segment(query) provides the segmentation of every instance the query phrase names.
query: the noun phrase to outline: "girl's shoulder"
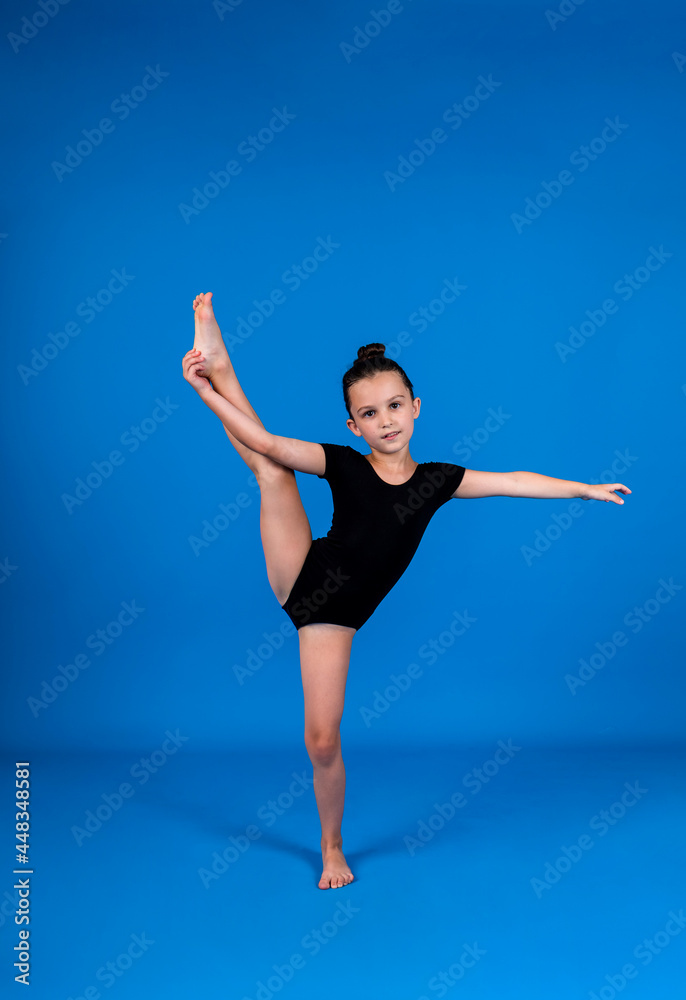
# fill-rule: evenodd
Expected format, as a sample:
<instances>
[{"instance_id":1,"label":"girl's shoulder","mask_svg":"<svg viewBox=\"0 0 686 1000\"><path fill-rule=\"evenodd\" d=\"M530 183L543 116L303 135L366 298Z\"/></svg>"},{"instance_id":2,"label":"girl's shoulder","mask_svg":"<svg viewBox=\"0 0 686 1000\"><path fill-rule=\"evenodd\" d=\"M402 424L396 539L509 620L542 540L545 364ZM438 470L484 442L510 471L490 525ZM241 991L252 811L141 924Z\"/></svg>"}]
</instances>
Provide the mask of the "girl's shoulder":
<instances>
[{"instance_id":1,"label":"girl's shoulder","mask_svg":"<svg viewBox=\"0 0 686 1000\"><path fill-rule=\"evenodd\" d=\"M338 470L344 470L355 465L359 465L359 461L366 461L360 452L348 445L344 445L320 442L321 446L324 450L326 459L326 463L325 472L317 478L323 478L328 479L336 474Z\"/></svg>"}]
</instances>

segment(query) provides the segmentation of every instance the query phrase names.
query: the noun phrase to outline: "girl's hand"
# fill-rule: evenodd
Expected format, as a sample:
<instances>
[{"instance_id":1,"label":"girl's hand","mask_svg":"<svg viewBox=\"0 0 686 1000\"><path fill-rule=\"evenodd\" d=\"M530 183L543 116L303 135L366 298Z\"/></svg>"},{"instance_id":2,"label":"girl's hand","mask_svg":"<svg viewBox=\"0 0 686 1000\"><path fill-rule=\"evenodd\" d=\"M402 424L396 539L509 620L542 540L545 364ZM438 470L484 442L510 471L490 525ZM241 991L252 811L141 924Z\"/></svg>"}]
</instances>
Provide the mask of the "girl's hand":
<instances>
[{"instance_id":1,"label":"girl's hand","mask_svg":"<svg viewBox=\"0 0 686 1000\"><path fill-rule=\"evenodd\" d=\"M187 352L182 361L183 373L184 377L200 396L205 396L209 393L213 393L214 390L209 380L198 373L198 369L202 367L206 360L199 349L192 349Z\"/></svg>"},{"instance_id":2,"label":"girl's hand","mask_svg":"<svg viewBox=\"0 0 686 1000\"><path fill-rule=\"evenodd\" d=\"M580 498L586 500L592 499L596 500L611 501L619 504L623 504L624 500L614 494L615 489L628 495L632 492L629 488L619 482L612 484L607 484L585 485L584 491L580 494Z\"/></svg>"}]
</instances>

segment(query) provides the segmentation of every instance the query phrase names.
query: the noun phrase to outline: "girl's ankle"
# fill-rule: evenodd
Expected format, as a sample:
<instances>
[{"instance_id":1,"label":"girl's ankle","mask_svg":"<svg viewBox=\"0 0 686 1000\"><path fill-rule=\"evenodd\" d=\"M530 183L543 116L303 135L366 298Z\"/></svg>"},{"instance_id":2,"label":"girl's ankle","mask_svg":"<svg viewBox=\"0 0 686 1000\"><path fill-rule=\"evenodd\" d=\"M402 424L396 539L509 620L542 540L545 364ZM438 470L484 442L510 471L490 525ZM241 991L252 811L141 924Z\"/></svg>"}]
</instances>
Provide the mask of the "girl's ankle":
<instances>
[{"instance_id":1,"label":"girl's ankle","mask_svg":"<svg viewBox=\"0 0 686 1000\"><path fill-rule=\"evenodd\" d=\"M334 837L321 837L321 849L323 850L336 850L334 849L342 850L342 836L338 836Z\"/></svg>"}]
</instances>

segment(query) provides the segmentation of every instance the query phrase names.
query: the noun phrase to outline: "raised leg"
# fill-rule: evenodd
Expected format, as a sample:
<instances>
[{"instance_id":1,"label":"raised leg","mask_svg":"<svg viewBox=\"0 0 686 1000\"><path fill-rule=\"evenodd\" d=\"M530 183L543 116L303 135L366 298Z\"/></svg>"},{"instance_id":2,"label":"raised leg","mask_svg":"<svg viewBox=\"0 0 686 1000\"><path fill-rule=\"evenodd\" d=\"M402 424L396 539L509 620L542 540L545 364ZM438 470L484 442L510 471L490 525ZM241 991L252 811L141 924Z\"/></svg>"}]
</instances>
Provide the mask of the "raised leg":
<instances>
[{"instance_id":1,"label":"raised leg","mask_svg":"<svg viewBox=\"0 0 686 1000\"><path fill-rule=\"evenodd\" d=\"M193 305L195 316L195 331L194 348L200 349L207 361L200 373L209 379L214 389L257 422L264 426L242 390L223 340L220 329L213 311L212 292L198 294L194 300ZM224 424L228 438L246 463L255 471L255 465L278 464L263 456L258 455L235 438Z\"/></svg>"},{"instance_id":2,"label":"raised leg","mask_svg":"<svg viewBox=\"0 0 686 1000\"><path fill-rule=\"evenodd\" d=\"M341 753L340 724L344 706L345 689L352 642L356 629L336 625L314 624L301 627L298 632L305 711L305 743L314 770L314 788L322 830L321 843L323 871L318 887L322 889L340 887L352 881L354 877L343 854L341 829L345 792L345 770Z\"/></svg>"},{"instance_id":3,"label":"raised leg","mask_svg":"<svg viewBox=\"0 0 686 1000\"><path fill-rule=\"evenodd\" d=\"M261 492L260 528L268 578L280 606L285 602L301 569L312 540L311 528L301 500L294 471L250 449L237 440L224 425L227 436L239 454L255 474ZM195 346L201 350L206 361L201 373L211 381L213 388L236 406L261 424L259 418L242 390L225 346L212 307L212 292L197 295L193 304L195 315Z\"/></svg>"},{"instance_id":4,"label":"raised leg","mask_svg":"<svg viewBox=\"0 0 686 1000\"><path fill-rule=\"evenodd\" d=\"M268 465L258 465L254 470L260 489L261 498L260 517L260 529L267 573L270 585L280 605L284 604L301 570L312 541L311 527L300 496L294 471L267 459Z\"/></svg>"}]
</instances>

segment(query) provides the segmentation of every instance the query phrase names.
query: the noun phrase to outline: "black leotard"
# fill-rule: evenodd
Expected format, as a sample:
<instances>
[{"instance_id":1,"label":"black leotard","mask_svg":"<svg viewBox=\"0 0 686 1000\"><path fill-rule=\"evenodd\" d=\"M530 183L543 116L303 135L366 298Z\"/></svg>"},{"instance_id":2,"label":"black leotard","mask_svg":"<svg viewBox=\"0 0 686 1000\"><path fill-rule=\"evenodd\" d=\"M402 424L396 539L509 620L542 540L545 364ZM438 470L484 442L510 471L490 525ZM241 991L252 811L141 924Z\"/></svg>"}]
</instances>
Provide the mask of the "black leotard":
<instances>
[{"instance_id":1,"label":"black leotard","mask_svg":"<svg viewBox=\"0 0 686 1000\"><path fill-rule=\"evenodd\" d=\"M327 536L313 540L300 572L286 601L282 606L297 629L309 624L328 623L360 628L402 575L409 564L434 513L449 500L462 481L466 469L459 465L431 462L420 463L409 480L399 485L386 483L361 453L349 446L322 443L326 458L325 472L321 477L330 483L333 501L332 524Z\"/></svg>"}]
</instances>

